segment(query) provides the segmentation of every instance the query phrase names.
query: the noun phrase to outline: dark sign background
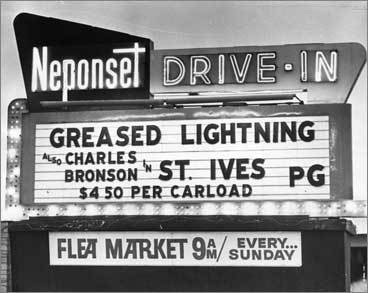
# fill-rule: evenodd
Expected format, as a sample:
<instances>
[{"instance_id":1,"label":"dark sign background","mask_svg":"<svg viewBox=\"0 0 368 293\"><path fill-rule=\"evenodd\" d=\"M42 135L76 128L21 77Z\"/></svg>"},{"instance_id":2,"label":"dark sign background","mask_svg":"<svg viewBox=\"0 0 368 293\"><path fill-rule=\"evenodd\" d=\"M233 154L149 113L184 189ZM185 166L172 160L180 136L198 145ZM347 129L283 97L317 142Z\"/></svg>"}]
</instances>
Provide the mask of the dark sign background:
<instances>
[{"instance_id":1,"label":"dark sign background","mask_svg":"<svg viewBox=\"0 0 368 293\"><path fill-rule=\"evenodd\" d=\"M57 219L34 219L30 221L14 222L9 227L11 246L13 291L108 291L221 291L225 292L236 291L306 292L335 291L344 292L350 290L350 235L355 233L350 222L343 219L311 219L305 216L287 217L263 217L211 216L177 217L128 216L124 217L82 218L65 217ZM49 266L48 231L87 231L95 231L275 231L276 236L278 231L301 231L302 241L302 267L198 267L106 266Z\"/></svg>"},{"instance_id":2,"label":"dark sign background","mask_svg":"<svg viewBox=\"0 0 368 293\"><path fill-rule=\"evenodd\" d=\"M57 19L24 13L18 15L14 21L14 27L21 64L30 111L40 111L40 101L62 101L62 91L54 91L32 92L31 89L32 67L32 48L45 46L52 47L54 56L49 56L49 60L52 58L68 58L79 59L82 55L85 58L90 56L97 57L101 54L102 59L108 51L111 54L114 45L119 44L119 48L132 48L133 42L138 42L140 47L145 47L146 51L143 66L140 70L142 77L143 84L140 88L114 89L72 90L68 92L68 100L95 100L140 99L149 98L150 80L150 50L154 48L151 40L127 34L86 25Z\"/></svg>"}]
</instances>

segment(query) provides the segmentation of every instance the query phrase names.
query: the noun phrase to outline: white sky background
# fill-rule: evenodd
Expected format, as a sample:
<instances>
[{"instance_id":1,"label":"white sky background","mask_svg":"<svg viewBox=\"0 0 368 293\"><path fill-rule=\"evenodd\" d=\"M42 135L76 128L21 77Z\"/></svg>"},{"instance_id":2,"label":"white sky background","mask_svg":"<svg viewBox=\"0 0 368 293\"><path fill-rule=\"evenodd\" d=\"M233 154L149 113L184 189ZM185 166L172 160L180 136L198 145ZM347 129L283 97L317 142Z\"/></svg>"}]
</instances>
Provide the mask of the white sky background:
<instances>
[{"instance_id":1,"label":"white sky background","mask_svg":"<svg viewBox=\"0 0 368 293\"><path fill-rule=\"evenodd\" d=\"M114 30L149 38L153 41L155 49L244 46L255 45L274 45L302 43L358 42L367 48L367 3L363 1L274 1L224 1L220 2L206 1L176 1L150 1L146 2L94 1L1 1L1 195L5 193L6 155L7 108L10 101L16 98L26 98L24 86L12 22L18 13L25 12L63 19ZM367 66L366 64L348 102L352 104L353 130L353 181L354 199L358 200L367 199Z\"/></svg>"}]
</instances>

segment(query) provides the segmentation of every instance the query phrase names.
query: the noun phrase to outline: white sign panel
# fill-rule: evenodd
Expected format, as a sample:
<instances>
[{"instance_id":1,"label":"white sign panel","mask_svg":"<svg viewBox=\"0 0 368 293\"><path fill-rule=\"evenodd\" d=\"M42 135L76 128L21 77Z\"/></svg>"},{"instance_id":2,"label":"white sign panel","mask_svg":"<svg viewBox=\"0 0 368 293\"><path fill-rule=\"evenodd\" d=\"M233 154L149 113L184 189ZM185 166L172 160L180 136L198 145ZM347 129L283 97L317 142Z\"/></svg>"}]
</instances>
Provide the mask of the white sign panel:
<instances>
[{"instance_id":1,"label":"white sign panel","mask_svg":"<svg viewBox=\"0 0 368 293\"><path fill-rule=\"evenodd\" d=\"M302 245L300 232L203 232L107 232L49 232L50 265L80 265L98 266L102 265L111 266L239 266L300 267L302 263Z\"/></svg>"},{"instance_id":2,"label":"white sign panel","mask_svg":"<svg viewBox=\"0 0 368 293\"><path fill-rule=\"evenodd\" d=\"M90 122L36 124L35 135L35 166L34 203L133 202L160 202L169 201L184 202L205 201L279 199L330 199L330 187L329 116L287 116L250 118L134 121Z\"/></svg>"}]
</instances>

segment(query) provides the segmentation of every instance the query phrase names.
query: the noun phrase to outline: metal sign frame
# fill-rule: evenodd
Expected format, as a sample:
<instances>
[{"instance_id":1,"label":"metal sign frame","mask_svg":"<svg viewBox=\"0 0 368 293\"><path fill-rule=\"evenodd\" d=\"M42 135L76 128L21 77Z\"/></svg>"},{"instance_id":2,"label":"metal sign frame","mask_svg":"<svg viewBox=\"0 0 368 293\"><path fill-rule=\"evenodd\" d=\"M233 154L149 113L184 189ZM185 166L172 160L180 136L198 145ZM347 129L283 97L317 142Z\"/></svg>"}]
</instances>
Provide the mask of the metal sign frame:
<instances>
[{"instance_id":1,"label":"metal sign frame","mask_svg":"<svg viewBox=\"0 0 368 293\"><path fill-rule=\"evenodd\" d=\"M239 203L228 202L220 203L204 203L182 204L178 203L156 204L149 203L141 204L100 204L102 205L90 204L81 205L75 204L26 205L20 204L20 172L22 128L22 116L28 112L27 104L27 100L21 99L16 99L10 104L8 110L8 140L6 190L2 197L2 211L1 216L3 220L17 221L31 217L76 216L126 215L245 215L308 215L314 217L337 217L341 216L350 217L365 217L367 214L367 202L363 200L325 200L317 201L313 200L263 201L250 201Z\"/></svg>"}]
</instances>

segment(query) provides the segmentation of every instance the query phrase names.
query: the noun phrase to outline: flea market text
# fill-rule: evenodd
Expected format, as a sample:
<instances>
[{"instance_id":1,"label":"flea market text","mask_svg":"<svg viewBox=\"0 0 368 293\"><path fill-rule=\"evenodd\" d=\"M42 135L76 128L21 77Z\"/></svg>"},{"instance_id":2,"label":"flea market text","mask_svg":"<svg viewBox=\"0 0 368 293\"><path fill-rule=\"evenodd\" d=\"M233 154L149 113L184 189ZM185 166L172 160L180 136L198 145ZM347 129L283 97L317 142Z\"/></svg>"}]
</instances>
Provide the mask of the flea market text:
<instances>
[{"instance_id":1,"label":"flea market text","mask_svg":"<svg viewBox=\"0 0 368 293\"><path fill-rule=\"evenodd\" d=\"M236 200L269 196L278 188L281 197L296 194L304 195L311 190L318 196L329 194L329 165L328 117L275 117L263 118L185 120L134 122L130 121L124 122L45 124L37 124L36 129L35 186L35 200L47 202L51 200L64 201L163 201L179 200L183 201L232 199ZM60 190L67 189L67 193L61 193Z\"/></svg>"},{"instance_id":2,"label":"flea market text","mask_svg":"<svg viewBox=\"0 0 368 293\"><path fill-rule=\"evenodd\" d=\"M218 266L301 266L301 241L300 232L252 232L143 232L82 232L78 235L74 233L53 232L49 234L50 254L50 265L150 265L159 266L163 265L186 266L190 265L199 266L213 265Z\"/></svg>"}]
</instances>

